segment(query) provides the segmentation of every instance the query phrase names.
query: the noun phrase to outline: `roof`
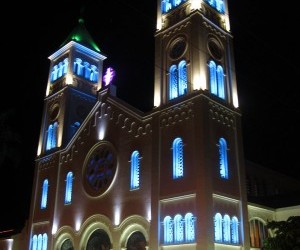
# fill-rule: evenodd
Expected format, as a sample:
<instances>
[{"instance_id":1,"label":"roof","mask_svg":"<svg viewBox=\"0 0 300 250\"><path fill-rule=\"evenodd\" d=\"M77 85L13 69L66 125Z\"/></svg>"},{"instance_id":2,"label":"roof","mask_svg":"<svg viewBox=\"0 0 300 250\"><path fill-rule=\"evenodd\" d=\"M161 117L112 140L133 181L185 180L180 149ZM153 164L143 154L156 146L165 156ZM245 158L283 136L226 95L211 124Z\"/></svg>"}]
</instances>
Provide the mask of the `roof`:
<instances>
[{"instance_id":1,"label":"roof","mask_svg":"<svg viewBox=\"0 0 300 250\"><path fill-rule=\"evenodd\" d=\"M89 33L86 28L84 23L84 19L80 18L78 21L78 24L69 35L67 39L64 41L60 47L62 47L71 41L74 41L79 43L97 52L100 52L100 50L96 43L94 41Z\"/></svg>"}]
</instances>

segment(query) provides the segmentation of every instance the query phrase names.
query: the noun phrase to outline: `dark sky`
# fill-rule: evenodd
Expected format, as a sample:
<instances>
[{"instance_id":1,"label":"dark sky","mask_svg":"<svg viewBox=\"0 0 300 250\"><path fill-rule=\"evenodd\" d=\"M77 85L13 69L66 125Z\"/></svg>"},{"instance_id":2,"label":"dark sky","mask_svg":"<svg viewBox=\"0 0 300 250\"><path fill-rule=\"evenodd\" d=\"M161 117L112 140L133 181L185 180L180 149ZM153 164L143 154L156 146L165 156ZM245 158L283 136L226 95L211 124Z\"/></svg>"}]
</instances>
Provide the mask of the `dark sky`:
<instances>
[{"instance_id":1,"label":"dark sky","mask_svg":"<svg viewBox=\"0 0 300 250\"><path fill-rule=\"evenodd\" d=\"M104 68L111 66L117 71L115 81L120 97L138 108L147 109L152 106L154 70L154 35L156 19L156 1L119 0L113 1L60 1L59 0L18 5L12 2L8 3L7 18L2 21L2 51L1 55L2 65L0 120L0 164L1 171L0 188L3 214L0 219L0 230L8 228L22 226L29 214L34 164L40 127L43 103L49 69L49 56L58 49L78 22L78 17L83 17L87 28L103 53L108 57L104 63ZM296 71L299 62L295 34L298 30L296 7L259 1L237 1L229 0L232 33L234 38L234 49L240 108L242 113L244 152L246 159L300 179L298 158L300 137L299 127L296 123L300 113L298 93L300 89Z\"/></svg>"}]
</instances>

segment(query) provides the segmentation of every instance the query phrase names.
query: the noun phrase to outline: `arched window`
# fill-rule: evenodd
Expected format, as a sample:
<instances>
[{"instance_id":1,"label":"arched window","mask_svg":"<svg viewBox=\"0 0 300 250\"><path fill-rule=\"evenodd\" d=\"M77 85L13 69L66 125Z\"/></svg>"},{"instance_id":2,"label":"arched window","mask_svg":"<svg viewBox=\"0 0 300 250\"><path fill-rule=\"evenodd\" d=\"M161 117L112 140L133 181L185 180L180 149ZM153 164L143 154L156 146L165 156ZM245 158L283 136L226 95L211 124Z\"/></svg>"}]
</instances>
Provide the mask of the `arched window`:
<instances>
[{"instance_id":1,"label":"arched window","mask_svg":"<svg viewBox=\"0 0 300 250\"><path fill-rule=\"evenodd\" d=\"M140 184L140 160L139 153L138 151L134 151L131 156L131 181L130 188L132 189L130 190L139 188Z\"/></svg>"},{"instance_id":2,"label":"arched window","mask_svg":"<svg viewBox=\"0 0 300 250\"><path fill-rule=\"evenodd\" d=\"M68 70L68 66L69 62L68 63L68 58L65 58L63 61L62 71L62 75L65 75L66 74Z\"/></svg>"},{"instance_id":3,"label":"arched window","mask_svg":"<svg viewBox=\"0 0 300 250\"><path fill-rule=\"evenodd\" d=\"M172 10L172 3L171 5L170 0L162 0L162 4L161 9L162 7L162 13L167 13L171 8Z\"/></svg>"},{"instance_id":4,"label":"arched window","mask_svg":"<svg viewBox=\"0 0 300 250\"><path fill-rule=\"evenodd\" d=\"M37 250L43 250L42 247L43 243L43 239L41 234L38 235L37 244Z\"/></svg>"},{"instance_id":5,"label":"arched window","mask_svg":"<svg viewBox=\"0 0 300 250\"><path fill-rule=\"evenodd\" d=\"M98 80L99 73L97 67L95 65L91 65L91 72L89 80L93 82L97 82Z\"/></svg>"},{"instance_id":6,"label":"arched window","mask_svg":"<svg viewBox=\"0 0 300 250\"><path fill-rule=\"evenodd\" d=\"M180 62L178 67L179 71L179 88L178 93L179 91L179 96L183 95L187 93L187 70L186 61L184 60Z\"/></svg>"},{"instance_id":7,"label":"arched window","mask_svg":"<svg viewBox=\"0 0 300 250\"><path fill-rule=\"evenodd\" d=\"M224 75L224 71L222 67L223 66L217 65L214 61L210 61L208 65L209 69L210 81L210 92L220 98L225 99L225 94Z\"/></svg>"},{"instance_id":8,"label":"arched window","mask_svg":"<svg viewBox=\"0 0 300 250\"><path fill-rule=\"evenodd\" d=\"M170 216L166 216L164 219L163 226L164 224L164 242L165 244L172 243L173 241L173 225L172 220Z\"/></svg>"},{"instance_id":9,"label":"arched window","mask_svg":"<svg viewBox=\"0 0 300 250\"><path fill-rule=\"evenodd\" d=\"M170 68L170 83L169 81L170 100L174 99L174 98L178 97L178 71L176 65L172 65Z\"/></svg>"},{"instance_id":10,"label":"arched window","mask_svg":"<svg viewBox=\"0 0 300 250\"><path fill-rule=\"evenodd\" d=\"M126 245L126 249L129 250L133 250L146 249L146 246L147 244L145 236L141 233L142 232L137 231L133 233L132 233L129 238Z\"/></svg>"},{"instance_id":11,"label":"arched window","mask_svg":"<svg viewBox=\"0 0 300 250\"><path fill-rule=\"evenodd\" d=\"M208 0L209 5L211 5L213 7L217 6L216 5L216 0Z\"/></svg>"},{"instance_id":12,"label":"arched window","mask_svg":"<svg viewBox=\"0 0 300 250\"><path fill-rule=\"evenodd\" d=\"M48 241L48 237L46 233L44 233L42 237L43 238L42 241L43 241L42 246L42 250L47 250Z\"/></svg>"},{"instance_id":13,"label":"arched window","mask_svg":"<svg viewBox=\"0 0 300 250\"><path fill-rule=\"evenodd\" d=\"M173 142L173 179L177 179L183 177L184 172L183 159L183 143L181 138L176 138Z\"/></svg>"},{"instance_id":14,"label":"arched window","mask_svg":"<svg viewBox=\"0 0 300 250\"><path fill-rule=\"evenodd\" d=\"M219 141L219 157L220 163L219 161L220 167L220 174L221 178L227 179L229 178L228 173L228 167L227 150L227 144L225 139L224 138L220 138Z\"/></svg>"},{"instance_id":15,"label":"arched window","mask_svg":"<svg viewBox=\"0 0 300 250\"><path fill-rule=\"evenodd\" d=\"M90 77L91 72L90 65L89 63L85 61L83 64L84 64L84 78L89 79Z\"/></svg>"},{"instance_id":16,"label":"arched window","mask_svg":"<svg viewBox=\"0 0 300 250\"><path fill-rule=\"evenodd\" d=\"M55 124L50 124L48 128L47 141L46 146L46 150L49 150L56 147L57 143L57 137L58 123L56 122L53 123Z\"/></svg>"},{"instance_id":17,"label":"arched window","mask_svg":"<svg viewBox=\"0 0 300 250\"><path fill-rule=\"evenodd\" d=\"M218 214L215 214L214 221L214 225L215 241L218 242L222 242L223 236L223 232L222 217L220 213L216 213Z\"/></svg>"},{"instance_id":18,"label":"arched window","mask_svg":"<svg viewBox=\"0 0 300 250\"><path fill-rule=\"evenodd\" d=\"M250 243L251 247L256 248L260 248L263 246L263 242L269 235L268 230L265 225L265 223L260 220L256 219L252 219L254 220L250 220L249 225L250 223Z\"/></svg>"},{"instance_id":19,"label":"arched window","mask_svg":"<svg viewBox=\"0 0 300 250\"><path fill-rule=\"evenodd\" d=\"M216 65L214 61L210 61L209 64L210 81L210 92L215 95L219 94L218 93L217 83L216 72Z\"/></svg>"},{"instance_id":20,"label":"arched window","mask_svg":"<svg viewBox=\"0 0 300 250\"><path fill-rule=\"evenodd\" d=\"M185 216L185 234L186 242L191 242L195 241L195 221L194 217L192 213L187 213Z\"/></svg>"},{"instance_id":21,"label":"arched window","mask_svg":"<svg viewBox=\"0 0 300 250\"><path fill-rule=\"evenodd\" d=\"M31 250L37 250L37 235L33 235L32 240L32 244L31 242L32 246Z\"/></svg>"},{"instance_id":22,"label":"arched window","mask_svg":"<svg viewBox=\"0 0 300 250\"><path fill-rule=\"evenodd\" d=\"M171 100L187 93L187 79L188 81L187 72L187 67L186 62L187 61L183 60L177 65L172 65L170 68L169 88L169 99Z\"/></svg>"},{"instance_id":23,"label":"arched window","mask_svg":"<svg viewBox=\"0 0 300 250\"><path fill-rule=\"evenodd\" d=\"M56 65L54 65L51 72L50 78L50 82L55 82L53 81L57 80L58 76L58 66Z\"/></svg>"},{"instance_id":24,"label":"arched window","mask_svg":"<svg viewBox=\"0 0 300 250\"><path fill-rule=\"evenodd\" d=\"M231 224L231 239L232 243L237 244L239 243L239 236L238 221L237 217L233 216L235 217L232 217Z\"/></svg>"},{"instance_id":25,"label":"arched window","mask_svg":"<svg viewBox=\"0 0 300 250\"><path fill-rule=\"evenodd\" d=\"M73 244L71 240L70 239L66 239L61 246L60 250L74 250Z\"/></svg>"},{"instance_id":26,"label":"arched window","mask_svg":"<svg viewBox=\"0 0 300 250\"><path fill-rule=\"evenodd\" d=\"M67 174L66 181L65 198L65 204L70 204L72 199L72 195L73 179L73 174L74 173L70 172Z\"/></svg>"},{"instance_id":27,"label":"arched window","mask_svg":"<svg viewBox=\"0 0 300 250\"><path fill-rule=\"evenodd\" d=\"M183 219L181 215L179 214L177 214L174 218L174 239L175 243L183 242L184 238L184 230Z\"/></svg>"},{"instance_id":28,"label":"arched window","mask_svg":"<svg viewBox=\"0 0 300 250\"><path fill-rule=\"evenodd\" d=\"M82 63L82 59L78 58L76 58L73 65L73 71L76 75L81 76L83 76L83 69L84 67Z\"/></svg>"},{"instance_id":29,"label":"arched window","mask_svg":"<svg viewBox=\"0 0 300 250\"><path fill-rule=\"evenodd\" d=\"M43 183L42 190L41 208L41 209L45 209L47 206L48 190L48 185L49 187L48 180L49 179L45 179Z\"/></svg>"},{"instance_id":30,"label":"arched window","mask_svg":"<svg viewBox=\"0 0 300 250\"><path fill-rule=\"evenodd\" d=\"M226 214L225 216L224 214L223 223L223 240L226 244L227 243L231 242L231 238L230 223L231 225L230 217Z\"/></svg>"}]
</instances>

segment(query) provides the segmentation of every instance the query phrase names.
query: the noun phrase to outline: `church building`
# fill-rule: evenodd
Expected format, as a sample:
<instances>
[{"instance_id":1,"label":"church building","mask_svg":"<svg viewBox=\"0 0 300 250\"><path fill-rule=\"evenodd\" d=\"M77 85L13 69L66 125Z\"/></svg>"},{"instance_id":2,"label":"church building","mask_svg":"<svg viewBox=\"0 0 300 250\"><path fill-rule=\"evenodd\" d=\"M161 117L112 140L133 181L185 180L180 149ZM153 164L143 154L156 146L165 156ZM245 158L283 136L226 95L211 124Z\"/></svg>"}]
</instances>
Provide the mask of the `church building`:
<instances>
[{"instance_id":1,"label":"church building","mask_svg":"<svg viewBox=\"0 0 300 250\"><path fill-rule=\"evenodd\" d=\"M233 47L233 37L231 33L227 0L158 0L155 38L155 61L153 107L149 112L143 112L117 97L117 88L111 82L114 73L112 68L104 69L103 65L108 55L101 51L90 35L82 18L78 24L59 48L49 57L50 65L45 93L43 114L37 152L29 218L22 235L16 238L7 249L46 250L119 250L123 249L132 250L214 250L260 249L263 238L267 237L266 222L276 218L276 211L253 204L249 205L247 197L246 175L241 126L241 113L239 106Z\"/></svg>"}]
</instances>

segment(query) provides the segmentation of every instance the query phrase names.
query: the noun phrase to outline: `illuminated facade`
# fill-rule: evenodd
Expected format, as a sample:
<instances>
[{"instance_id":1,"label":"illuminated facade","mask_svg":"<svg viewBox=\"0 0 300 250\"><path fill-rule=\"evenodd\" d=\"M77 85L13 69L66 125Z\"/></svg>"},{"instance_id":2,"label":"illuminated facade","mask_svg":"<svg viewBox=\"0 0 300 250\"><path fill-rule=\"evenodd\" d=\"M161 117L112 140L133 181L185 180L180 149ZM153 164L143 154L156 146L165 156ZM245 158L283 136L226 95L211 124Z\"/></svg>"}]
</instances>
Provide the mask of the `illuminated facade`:
<instances>
[{"instance_id":1,"label":"illuminated facade","mask_svg":"<svg viewBox=\"0 0 300 250\"><path fill-rule=\"evenodd\" d=\"M103 77L103 63L106 58L89 35L82 20L59 49L50 58L50 68L44 104L44 109L38 148L30 214L22 245L18 249L42 250L53 249L65 250L78 249L140 249L183 249L187 250L238 249L249 249L260 240L249 236L252 231L263 226L257 221L248 222L249 212L258 211L258 207L248 207L241 133L241 115L239 109L227 1L219 0L164 0L158 1L155 62L154 108L145 115L117 98L114 86L108 84L114 72L109 70L109 76ZM270 219L274 212L266 210Z\"/></svg>"}]
</instances>

